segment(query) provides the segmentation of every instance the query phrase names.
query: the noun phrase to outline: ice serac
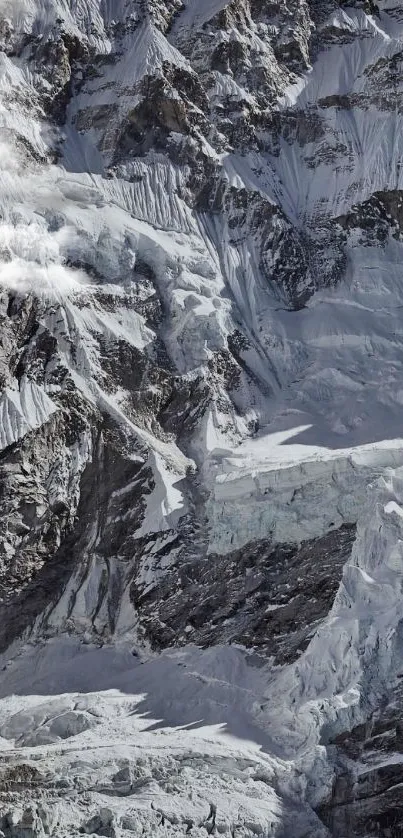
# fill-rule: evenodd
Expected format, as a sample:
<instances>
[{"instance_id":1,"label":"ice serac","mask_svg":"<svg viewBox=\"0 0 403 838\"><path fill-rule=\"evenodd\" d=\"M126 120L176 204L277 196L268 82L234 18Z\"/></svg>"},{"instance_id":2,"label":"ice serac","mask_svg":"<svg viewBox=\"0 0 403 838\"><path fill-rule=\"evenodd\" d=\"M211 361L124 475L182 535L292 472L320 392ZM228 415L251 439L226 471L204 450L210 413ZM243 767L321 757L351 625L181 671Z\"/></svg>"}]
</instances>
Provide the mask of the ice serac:
<instances>
[{"instance_id":1,"label":"ice serac","mask_svg":"<svg viewBox=\"0 0 403 838\"><path fill-rule=\"evenodd\" d=\"M401 278L403 255L403 7L395 0L46 0L0 3L0 599L1 703L0 829L6 838L92 834L123 838L130 834L294 838L401 837L401 598L403 293Z\"/></svg>"},{"instance_id":2,"label":"ice serac","mask_svg":"<svg viewBox=\"0 0 403 838\"><path fill-rule=\"evenodd\" d=\"M332 835L398 835L402 813L400 794L402 759L401 751L402 675L402 581L403 469L386 469L384 476L369 488L367 510L360 521L351 557L345 565L340 586L329 614L299 660L280 674L270 695L272 708L277 706L281 695L288 695L288 708L269 713L268 728L289 752L298 754L302 764L315 743L320 761L323 749L336 768L327 792L317 809ZM317 806L319 781L310 790L312 803Z\"/></svg>"}]
</instances>

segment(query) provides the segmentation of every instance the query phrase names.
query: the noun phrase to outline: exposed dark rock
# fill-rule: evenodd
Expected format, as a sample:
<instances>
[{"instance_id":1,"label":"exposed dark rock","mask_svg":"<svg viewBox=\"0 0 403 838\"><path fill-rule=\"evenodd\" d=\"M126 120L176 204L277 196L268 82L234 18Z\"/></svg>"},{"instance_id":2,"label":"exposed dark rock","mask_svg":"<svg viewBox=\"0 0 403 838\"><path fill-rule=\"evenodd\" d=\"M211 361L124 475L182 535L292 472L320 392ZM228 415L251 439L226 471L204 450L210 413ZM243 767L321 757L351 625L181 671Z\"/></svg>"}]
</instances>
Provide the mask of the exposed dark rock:
<instances>
[{"instance_id":1,"label":"exposed dark rock","mask_svg":"<svg viewBox=\"0 0 403 838\"><path fill-rule=\"evenodd\" d=\"M403 777L402 740L403 720L402 686L390 684L390 692L379 708L366 722L335 738L328 746L337 752L336 770L331 799L323 803L319 811L320 816L336 838L346 835L365 836L375 836L379 838L400 838L403 828L403 806L401 795Z\"/></svg>"},{"instance_id":2,"label":"exposed dark rock","mask_svg":"<svg viewBox=\"0 0 403 838\"><path fill-rule=\"evenodd\" d=\"M198 645L207 646L224 642L233 642L264 651L266 655L274 656L278 663L291 662L306 646L323 617L327 615L340 582L342 568L350 554L355 534L355 527L344 527L316 540L305 542L300 548L284 545L272 547L269 542L259 542L225 556L213 554L198 558L190 555L186 543L164 579L160 579L157 585L143 589L134 581L131 588L131 596L155 648L169 644L174 640L184 644L191 640ZM162 555L160 550L151 561L156 579Z\"/></svg>"}]
</instances>

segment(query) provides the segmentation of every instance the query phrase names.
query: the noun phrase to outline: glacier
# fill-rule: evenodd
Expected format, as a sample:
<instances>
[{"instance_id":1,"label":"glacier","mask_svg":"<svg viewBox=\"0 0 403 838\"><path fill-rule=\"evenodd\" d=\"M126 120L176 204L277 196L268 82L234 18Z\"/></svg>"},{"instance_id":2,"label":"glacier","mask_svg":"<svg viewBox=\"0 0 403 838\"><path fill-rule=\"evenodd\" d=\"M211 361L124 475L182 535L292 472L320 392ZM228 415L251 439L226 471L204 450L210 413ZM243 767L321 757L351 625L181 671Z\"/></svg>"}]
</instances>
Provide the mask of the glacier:
<instances>
[{"instance_id":1,"label":"glacier","mask_svg":"<svg viewBox=\"0 0 403 838\"><path fill-rule=\"evenodd\" d=\"M403 486L401 266L403 260L402 83L403 8L397 0L272 0L17 0L0 4L0 404L0 829L5 838L153 835L307 838L398 838L402 829L402 556Z\"/></svg>"}]
</instances>

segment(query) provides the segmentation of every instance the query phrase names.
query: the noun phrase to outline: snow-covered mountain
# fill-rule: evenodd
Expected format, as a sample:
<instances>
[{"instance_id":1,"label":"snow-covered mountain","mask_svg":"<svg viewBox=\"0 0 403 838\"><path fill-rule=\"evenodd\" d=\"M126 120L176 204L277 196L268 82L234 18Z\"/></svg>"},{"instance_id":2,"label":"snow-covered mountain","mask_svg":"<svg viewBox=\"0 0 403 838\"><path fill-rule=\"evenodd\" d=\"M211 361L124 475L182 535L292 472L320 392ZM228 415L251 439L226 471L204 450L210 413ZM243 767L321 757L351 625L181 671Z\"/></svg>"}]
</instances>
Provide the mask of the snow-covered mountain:
<instances>
[{"instance_id":1,"label":"snow-covered mountain","mask_svg":"<svg viewBox=\"0 0 403 838\"><path fill-rule=\"evenodd\" d=\"M403 833L403 634L403 3L394 0L0 0L0 650L2 658L0 689L0 829L6 838L90 834L121 838L145 835L310 838L399 838Z\"/></svg>"}]
</instances>

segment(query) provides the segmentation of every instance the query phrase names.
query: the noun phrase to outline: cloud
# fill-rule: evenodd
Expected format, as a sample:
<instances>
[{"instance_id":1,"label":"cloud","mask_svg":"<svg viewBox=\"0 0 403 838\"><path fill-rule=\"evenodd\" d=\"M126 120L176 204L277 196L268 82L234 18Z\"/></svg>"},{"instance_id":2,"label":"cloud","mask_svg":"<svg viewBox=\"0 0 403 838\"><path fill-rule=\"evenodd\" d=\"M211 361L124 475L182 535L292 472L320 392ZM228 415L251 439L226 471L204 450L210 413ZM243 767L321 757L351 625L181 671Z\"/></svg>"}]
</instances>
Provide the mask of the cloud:
<instances>
[{"instance_id":1,"label":"cloud","mask_svg":"<svg viewBox=\"0 0 403 838\"><path fill-rule=\"evenodd\" d=\"M30 148L46 154L46 125L36 122L36 113L31 114L14 103L12 94L23 86L23 91L28 97L30 89L16 65L11 62L10 67L6 66L4 89L0 93L0 286L21 293L33 293L42 297L59 298L80 290L83 284L88 284L88 278L83 271L75 270L66 265L66 256L77 234L73 227L65 223L62 205L57 220L54 208L56 191L54 168L45 163L39 166L30 152ZM0 0L0 16L19 18L18 29L22 31L32 17L44 14L47 8L51 19L55 7L50 3L33 0Z\"/></svg>"},{"instance_id":2,"label":"cloud","mask_svg":"<svg viewBox=\"0 0 403 838\"><path fill-rule=\"evenodd\" d=\"M14 225L9 223L0 224L0 286L22 293L32 292L40 296L64 296L78 290L88 280L83 272L74 270L65 265L61 247L66 237L66 231L59 231L52 233L42 224L34 222Z\"/></svg>"},{"instance_id":3,"label":"cloud","mask_svg":"<svg viewBox=\"0 0 403 838\"><path fill-rule=\"evenodd\" d=\"M26 7L26 3L22 0L15 0L11 5L9 0L0 0L0 14L7 18L7 19L11 17L11 10L13 13L13 15L25 11Z\"/></svg>"},{"instance_id":4,"label":"cloud","mask_svg":"<svg viewBox=\"0 0 403 838\"><path fill-rule=\"evenodd\" d=\"M11 173L18 173L21 169L22 162L17 155L15 151L11 146L11 145L0 138L0 171Z\"/></svg>"},{"instance_id":5,"label":"cloud","mask_svg":"<svg viewBox=\"0 0 403 838\"><path fill-rule=\"evenodd\" d=\"M25 20L28 18L32 21L37 11L35 8L35 0L0 0L0 13L6 20L17 21ZM45 3L43 8L46 8Z\"/></svg>"}]
</instances>

